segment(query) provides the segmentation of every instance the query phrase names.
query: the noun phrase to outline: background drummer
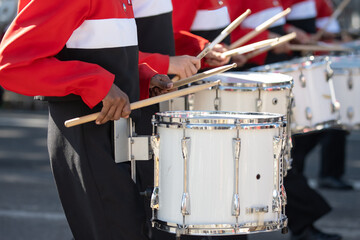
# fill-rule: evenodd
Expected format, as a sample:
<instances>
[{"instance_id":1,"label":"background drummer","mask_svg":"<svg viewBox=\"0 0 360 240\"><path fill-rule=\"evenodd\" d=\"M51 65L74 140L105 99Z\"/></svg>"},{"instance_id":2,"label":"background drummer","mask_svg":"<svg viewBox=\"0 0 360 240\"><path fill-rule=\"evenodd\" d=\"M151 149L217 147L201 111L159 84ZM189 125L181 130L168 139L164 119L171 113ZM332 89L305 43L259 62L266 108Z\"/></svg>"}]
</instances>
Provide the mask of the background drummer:
<instances>
[{"instance_id":1,"label":"background drummer","mask_svg":"<svg viewBox=\"0 0 360 240\"><path fill-rule=\"evenodd\" d=\"M196 0L190 1L176 0L172 0L173 6L173 26L176 39L179 33L187 35L188 37L187 41L182 43L176 44L176 55L188 54L194 56L198 54L204 49L205 45L203 43L207 44L215 39L220 34L222 30L230 24L230 18L228 10L228 4L227 0ZM230 43L230 37L226 37L222 42L223 44L218 44L214 47L212 52L205 57L202 61L202 68L217 67L226 64L230 61L230 57L225 57L220 54L228 50L224 45ZM189 38L194 37L199 40ZM200 46L197 42L202 43Z\"/></svg>"},{"instance_id":2,"label":"background drummer","mask_svg":"<svg viewBox=\"0 0 360 240\"><path fill-rule=\"evenodd\" d=\"M276 0L252 1L239 0L229 0L229 5L231 20L235 19L248 8L252 11L251 15L246 18L240 26L241 27L235 29L231 34L231 42L233 43L249 32L253 31L258 26L275 15L283 11L284 9L280 1ZM273 49L272 51L266 52L248 60L248 61L242 69L246 69L252 67L262 65L273 62L285 60L289 59L288 55L289 51L288 44L286 43ZM273 24L266 30L244 44L244 45L264 40L281 36L286 34L284 28L285 22L286 24L285 18L281 18ZM233 61L237 62L238 58L233 57Z\"/></svg>"},{"instance_id":3,"label":"background drummer","mask_svg":"<svg viewBox=\"0 0 360 240\"><path fill-rule=\"evenodd\" d=\"M266 39L275 36L283 35L290 32L297 32L297 37L296 42L306 44L312 42L311 34L316 34L316 28L315 23L316 11L315 2L310 0L285 0L281 2L272 0L259 2L255 1L241 1L231 0L229 5L232 18L234 18L241 12L248 8L252 10L252 14L242 23L241 28L234 31L231 36L231 41L234 42L248 32L255 28L260 24L288 7L292 9L291 13L287 16L286 20L282 19L277 22L266 31L258 35L257 39L251 41L257 41ZM298 143L298 137L293 136L294 147L292 152L293 162L293 168L284 179L288 198L288 203L286 207L286 212L289 219L289 226L293 239L301 240L314 239L322 240L329 239L336 240L341 239L340 235L324 233L313 226L316 220L330 211L330 207L323 197L308 185L307 180L301 171L299 171L299 166L303 166L308 149L301 146L302 142ZM295 57L285 45L281 48L249 60L249 62L258 65L289 59ZM308 139L317 139L310 134L305 137L300 139L305 141Z\"/></svg>"}]
</instances>

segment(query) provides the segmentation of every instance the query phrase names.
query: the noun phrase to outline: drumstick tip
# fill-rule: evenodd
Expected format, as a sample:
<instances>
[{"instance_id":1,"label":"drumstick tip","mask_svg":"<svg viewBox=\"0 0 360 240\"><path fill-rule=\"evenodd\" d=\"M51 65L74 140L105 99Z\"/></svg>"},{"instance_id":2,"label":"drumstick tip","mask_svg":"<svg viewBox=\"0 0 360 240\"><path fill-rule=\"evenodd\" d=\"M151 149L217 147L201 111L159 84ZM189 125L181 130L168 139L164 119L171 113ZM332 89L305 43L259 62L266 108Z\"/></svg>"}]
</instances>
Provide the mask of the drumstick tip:
<instances>
[{"instance_id":1,"label":"drumstick tip","mask_svg":"<svg viewBox=\"0 0 360 240\"><path fill-rule=\"evenodd\" d=\"M77 124L72 124L75 122L79 120L80 119L78 116L77 118L69 119L71 120L66 120L64 123L65 127L67 127L67 128L75 126Z\"/></svg>"}]
</instances>

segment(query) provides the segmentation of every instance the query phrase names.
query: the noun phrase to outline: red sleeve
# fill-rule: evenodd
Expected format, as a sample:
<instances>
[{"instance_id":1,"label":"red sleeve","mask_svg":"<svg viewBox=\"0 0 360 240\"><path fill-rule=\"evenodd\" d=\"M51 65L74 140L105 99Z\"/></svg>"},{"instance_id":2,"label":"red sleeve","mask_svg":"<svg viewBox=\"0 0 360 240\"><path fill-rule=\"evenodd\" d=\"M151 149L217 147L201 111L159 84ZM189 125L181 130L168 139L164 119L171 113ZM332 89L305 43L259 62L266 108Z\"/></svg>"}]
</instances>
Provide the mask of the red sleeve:
<instances>
[{"instance_id":1,"label":"red sleeve","mask_svg":"<svg viewBox=\"0 0 360 240\"><path fill-rule=\"evenodd\" d=\"M168 72L169 66L169 58L171 58L167 55L163 55L158 53L147 53L139 51L139 63L147 63L152 68L160 74L165 74L165 76Z\"/></svg>"},{"instance_id":2,"label":"red sleeve","mask_svg":"<svg viewBox=\"0 0 360 240\"><path fill-rule=\"evenodd\" d=\"M87 0L65 0L59 1L53 0L51 1L30 1L20 12L9 28L0 46L0 84L7 89L25 95L33 96L37 95L52 96L64 96L70 94L75 94L81 96L83 100L90 108L97 104L105 97L114 81L114 75L97 65L78 61L61 61L53 57L62 50L74 30L79 26L89 13L90 9L90 2Z\"/></svg>"},{"instance_id":3,"label":"red sleeve","mask_svg":"<svg viewBox=\"0 0 360 240\"><path fill-rule=\"evenodd\" d=\"M332 2L327 0L316 0L317 17L317 18L330 17L331 17L332 13L333 13L333 9Z\"/></svg>"},{"instance_id":4,"label":"red sleeve","mask_svg":"<svg viewBox=\"0 0 360 240\"><path fill-rule=\"evenodd\" d=\"M176 55L186 55L195 56L199 54L205 47L208 42L209 44L209 41L197 35L191 33L187 31L180 31L178 32L174 32L175 46Z\"/></svg>"},{"instance_id":5,"label":"red sleeve","mask_svg":"<svg viewBox=\"0 0 360 240\"><path fill-rule=\"evenodd\" d=\"M180 31L174 33L175 45L175 51L177 56L183 55L196 56L202 51L209 42L208 40L200 36L191 33L187 31ZM205 61L204 57L201 61L201 68L205 68L209 67L205 62Z\"/></svg>"},{"instance_id":6,"label":"red sleeve","mask_svg":"<svg viewBox=\"0 0 360 240\"><path fill-rule=\"evenodd\" d=\"M158 73L148 65L146 63L143 63L139 64L139 77L140 95L140 100L146 99L149 98L149 90L151 78Z\"/></svg>"}]
</instances>

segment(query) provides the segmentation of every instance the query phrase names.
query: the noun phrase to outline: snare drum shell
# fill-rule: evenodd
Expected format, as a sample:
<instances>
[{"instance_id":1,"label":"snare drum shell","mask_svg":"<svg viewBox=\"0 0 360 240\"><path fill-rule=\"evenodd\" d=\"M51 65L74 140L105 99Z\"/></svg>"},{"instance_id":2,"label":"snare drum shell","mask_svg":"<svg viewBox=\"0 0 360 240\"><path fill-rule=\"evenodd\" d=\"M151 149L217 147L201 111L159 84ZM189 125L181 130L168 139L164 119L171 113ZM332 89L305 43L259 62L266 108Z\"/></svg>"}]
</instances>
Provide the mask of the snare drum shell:
<instances>
[{"instance_id":1,"label":"snare drum shell","mask_svg":"<svg viewBox=\"0 0 360 240\"><path fill-rule=\"evenodd\" d=\"M315 128L318 126L330 121L336 121L338 117L336 114L332 113L331 96L330 90L326 76L326 64L320 64L312 67L285 73L293 77L294 81L294 86L293 90L294 96L294 105L292 109L292 129L297 130L305 128ZM312 117L308 120L306 112L310 109ZM302 85L302 74L305 81L305 86Z\"/></svg>"},{"instance_id":2,"label":"snare drum shell","mask_svg":"<svg viewBox=\"0 0 360 240\"><path fill-rule=\"evenodd\" d=\"M227 224L235 224L236 218L232 214L232 203L235 190L235 164L233 146L233 139L237 137L237 129L199 129L185 128L185 136L190 138L188 166L188 184L190 199L190 215L186 215L186 225ZM277 162L274 158L274 147L273 140L275 136L279 136L279 132L284 130L280 128L256 129L240 129L241 149L239 166L239 182L240 209L239 224L249 223L256 224L259 220L259 215L246 213L246 209L268 207L269 211L260 216L263 221L272 221L277 222L281 220L279 214L272 211L273 197L273 190L279 191L278 184L280 180L279 169L275 167ZM157 218L164 222L183 224L183 216L181 212L181 204L184 191L184 162L182 155L181 140L184 136L184 130L180 128L169 128L158 126L158 133L160 137L159 176L159 208L157 212Z\"/></svg>"},{"instance_id":3,"label":"snare drum shell","mask_svg":"<svg viewBox=\"0 0 360 240\"><path fill-rule=\"evenodd\" d=\"M214 87L208 90L198 92L194 94L193 108L190 110L203 110L212 111L216 110L225 111L254 112L264 112L277 113L287 115L288 113L290 91L292 87L292 79L282 74L272 73L237 72L229 72L210 78L209 81L219 79L223 81L228 81L233 84L218 87Z\"/></svg>"},{"instance_id":4,"label":"snare drum shell","mask_svg":"<svg viewBox=\"0 0 360 240\"><path fill-rule=\"evenodd\" d=\"M293 104L291 108L291 129L293 134L311 130L317 130L336 125L339 119L339 112L333 112L331 98L332 96L327 76L327 70L329 62L325 57L305 57L283 62L258 67L251 69L252 71L282 73L291 76L294 82L293 89ZM332 97L336 99L336 95Z\"/></svg>"},{"instance_id":5,"label":"snare drum shell","mask_svg":"<svg viewBox=\"0 0 360 240\"><path fill-rule=\"evenodd\" d=\"M337 100L339 101L341 106L340 111L340 120L342 125L349 130L355 129L359 128L360 124L360 74L355 72L350 75L350 71L346 71L338 72L336 70L333 79ZM351 88L349 85L349 81L351 81Z\"/></svg>"}]
</instances>

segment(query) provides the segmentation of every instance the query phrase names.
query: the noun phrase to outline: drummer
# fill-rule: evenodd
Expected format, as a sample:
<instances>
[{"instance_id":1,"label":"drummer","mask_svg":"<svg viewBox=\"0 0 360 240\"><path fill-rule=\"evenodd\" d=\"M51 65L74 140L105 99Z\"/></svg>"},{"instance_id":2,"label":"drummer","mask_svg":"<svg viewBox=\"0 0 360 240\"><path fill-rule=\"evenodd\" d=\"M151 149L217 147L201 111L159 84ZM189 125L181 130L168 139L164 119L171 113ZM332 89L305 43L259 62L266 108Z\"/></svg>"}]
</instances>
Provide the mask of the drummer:
<instances>
[{"instance_id":1,"label":"drummer","mask_svg":"<svg viewBox=\"0 0 360 240\"><path fill-rule=\"evenodd\" d=\"M240 0L229 0L229 9L231 20L235 19L242 13L249 9L252 11L251 15L246 18L240 26L240 27L235 29L231 34L231 41L232 43L236 41L246 34L254 30L257 26L284 10L280 1L276 0L252 1ZM265 64L268 63L290 59L286 54L289 52L288 43L275 48L271 52L267 52L250 59L244 67L244 69ZM285 22L286 24L285 18L281 18L267 29L243 45L281 36L286 34L284 28Z\"/></svg>"},{"instance_id":2,"label":"drummer","mask_svg":"<svg viewBox=\"0 0 360 240\"><path fill-rule=\"evenodd\" d=\"M143 230L145 220L137 188L131 178L127 164L116 165L114 160L113 127L113 120L130 117L130 103L139 100L139 71L143 86L149 86L149 79L153 84L170 81L168 77L154 78L155 72L144 64L138 65L138 52L135 22L130 1L113 2L105 5L102 1L75 1L25 1L19 0L19 13L10 26L0 45L0 84L5 88L26 95L44 95L49 102L49 115L48 146L52 168L60 198L69 225L75 239L99 240L120 239L144 240L148 239ZM82 114L89 114L101 111L96 122L70 128L64 127L64 121ZM148 94L150 89L146 88L143 92Z\"/></svg>"},{"instance_id":3,"label":"drummer","mask_svg":"<svg viewBox=\"0 0 360 240\"><path fill-rule=\"evenodd\" d=\"M342 178L345 172L347 136L350 132L340 129L326 129L320 141L321 151L321 162L318 181L319 187L338 190L352 190L353 186ZM322 39L328 41L336 41L336 37L340 34L341 31L339 23L335 18L328 24L328 22L333 13L333 6L330 0L315 0L318 15L316 19L316 25L318 29L321 29L327 25L328 25Z\"/></svg>"},{"instance_id":4,"label":"drummer","mask_svg":"<svg viewBox=\"0 0 360 240\"><path fill-rule=\"evenodd\" d=\"M297 146L297 137L293 137L293 141L297 151L292 154L294 158L293 167L284 180L288 198L288 204L286 207L286 212L289 219L289 227L292 233L292 239L301 240L315 239L319 240L332 239L341 239L338 235L324 233L314 227L314 222L319 218L328 212L330 208L326 201L314 190L310 188L304 175L297 170L301 158L300 155L305 150ZM300 28L303 25L307 26L303 29L315 29L315 18L316 14L315 3L311 1L296 1L284 0L285 4L282 6L280 1L273 0L257 2L255 1L242 1L240 5L236 0L230 0L230 8L233 18L240 12L247 8L253 11L253 19L251 14L243 23L240 29L232 33L232 42L234 42L239 38L246 33L245 29L254 29L260 24L286 8L291 7L292 11L287 18L287 24L283 18L277 22L267 31L257 36L263 40L268 38L272 35L269 32L281 35L294 31L297 33L297 41L301 43L311 43L311 35ZM249 61L258 65L262 65L273 61L280 60L279 58L268 58L275 53L268 53ZM284 52L285 58L288 51L285 45ZM303 7L308 10L302 11ZM260 18L265 20L257 20ZM309 33L316 33L311 31Z\"/></svg>"},{"instance_id":5,"label":"drummer","mask_svg":"<svg viewBox=\"0 0 360 240\"><path fill-rule=\"evenodd\" d=\"M196 0L192 1L172 0L173 6L173 25L175 37L175 40L184 38L184 42L176 43L176 55L180 55L187 54L195 56L203 50L205 46L204 43L207 44L215 39L220 34L222 30L230 24L230 19L226 0L222 1L218 0ZM207 57L201 61L202 68L208 68L215 67L227 64L230 60L230 57L224 57L220 54L228 50L224 45L230 43L230 38L228 37L223 40L222 44L215 45L212 52L206 56ZM245 63L245 58L243 58L243 59Z\"/></svg>"},{"instance_id":6,"label":"drummer","mask_svg":"<svg viewBox=\"0 0 360 240\"><path fill-rule=\"evenodd\" d=\"M341 33L340 25L337 19L331 19L331 17L333 13L333 5L331 1L329 0L315 0L316 4L317 14L316 21L316 25L317 29L323 29L325 26L326 28L321 40L328 40L332 41L335 40L338 35L339 37L340 31Z\"/></svg>"}]
</instances>

